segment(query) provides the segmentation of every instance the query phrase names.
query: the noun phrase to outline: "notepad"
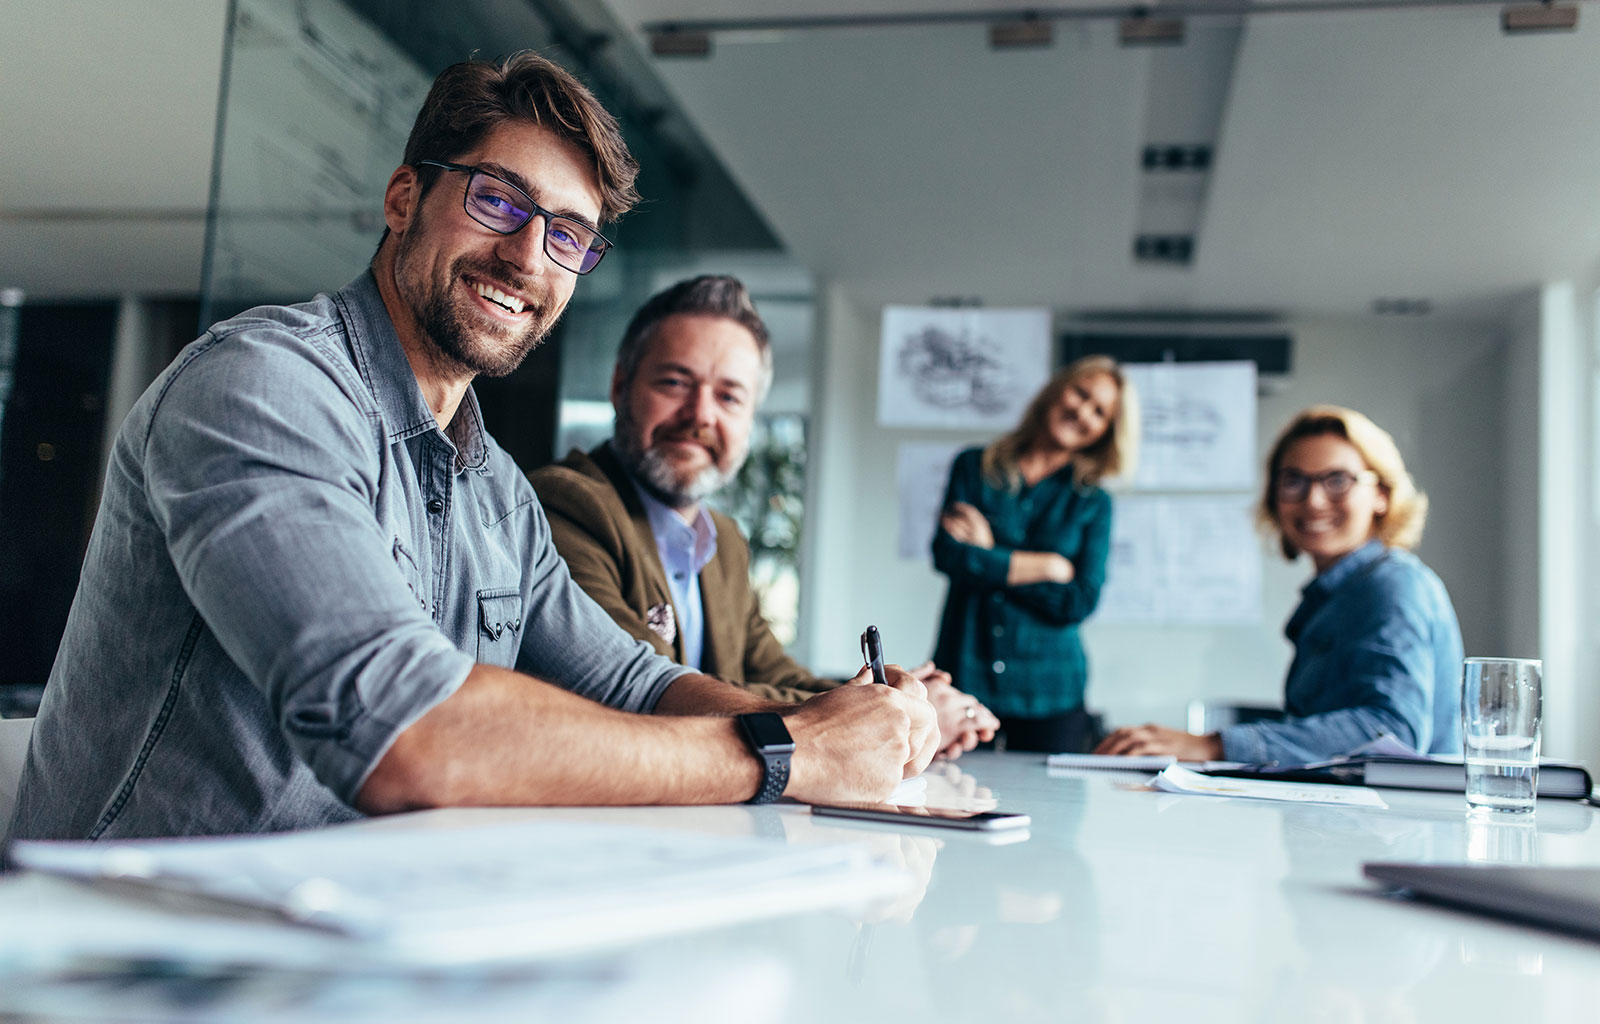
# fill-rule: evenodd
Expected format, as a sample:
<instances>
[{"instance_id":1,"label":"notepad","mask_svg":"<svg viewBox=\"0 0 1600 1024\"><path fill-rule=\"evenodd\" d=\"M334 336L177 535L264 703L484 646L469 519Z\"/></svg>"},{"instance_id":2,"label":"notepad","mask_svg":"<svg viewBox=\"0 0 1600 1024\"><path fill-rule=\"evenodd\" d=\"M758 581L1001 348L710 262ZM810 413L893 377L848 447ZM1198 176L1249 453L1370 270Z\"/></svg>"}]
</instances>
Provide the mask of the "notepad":
<instances>
[{"instance_id":1,"label":"notepad","mask_svg":"<svg viewBox=\"0 0 1600 1024\"><path fill-rule=\"evenodd\" d=\"M1207 771L1240 768L1245 767L1242 763L1223 761L1179 761L1174 755L1142 755L1130 756L1066 753L1047 755L1047 767L1054 769L1071 769L1101 771L1117 771L1158 772L1169 766L1176 764L1198 771Z\"/></svg>"},{"instance_id":2,"label":"notepad","mask_svg":"<svg viewBox=\"0 0 1600 1024\"><path fill-rule=\"evenodd\" d=\"M1120 756L1077 753L1055 753L1047 756L1046 765L1053 768L1069 768L1091 770L1113 770L1155 772L1177 763L1177 758L1171 755Z\"/></svg>"}]
</instances>

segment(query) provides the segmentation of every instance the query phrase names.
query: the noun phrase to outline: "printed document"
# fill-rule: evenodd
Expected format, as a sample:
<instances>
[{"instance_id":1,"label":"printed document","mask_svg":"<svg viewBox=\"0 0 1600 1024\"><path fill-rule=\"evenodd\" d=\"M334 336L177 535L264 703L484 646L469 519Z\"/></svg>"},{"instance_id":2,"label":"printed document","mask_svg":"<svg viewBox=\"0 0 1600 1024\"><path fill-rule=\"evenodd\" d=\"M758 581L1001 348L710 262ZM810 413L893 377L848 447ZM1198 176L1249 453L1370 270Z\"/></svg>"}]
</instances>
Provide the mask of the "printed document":
<instances>
[{"instance_id":1,"label":"printed document","mask_svg":"<svg viewBox=\"0 0 1600 1024\"><path fill-rule=\"evenodd\" d=\"M87 882L91 890L58 920L12 921L17 927L0 930L0 960L61 944L72 952L127 956L140 953L298 966L340 961L349 965L447 965L522 960L837 904L862 902L897 894L910 880L857 844L794 845L751 837L707 835L651 828L544 820L454 827L341 827L265 836L90 843L18 842L8 852L14 866ZM159 904L185 910L150 922L131 912Z\"/></svg>"},{"instance_id":2,"label":"printed document","mask_svg":"<svg viewBox=\"0 0 1600 1024\"><path fill-rule=\"evenodd\" d=\"M1163 792L1295 802L1332 804L1386 809L1387 805L1379 794L1369 788L1357 786L1218 778L1202 775L1175 764L1163 770L1152 782L1152 787Z\"/></svg>"}]
</instances>

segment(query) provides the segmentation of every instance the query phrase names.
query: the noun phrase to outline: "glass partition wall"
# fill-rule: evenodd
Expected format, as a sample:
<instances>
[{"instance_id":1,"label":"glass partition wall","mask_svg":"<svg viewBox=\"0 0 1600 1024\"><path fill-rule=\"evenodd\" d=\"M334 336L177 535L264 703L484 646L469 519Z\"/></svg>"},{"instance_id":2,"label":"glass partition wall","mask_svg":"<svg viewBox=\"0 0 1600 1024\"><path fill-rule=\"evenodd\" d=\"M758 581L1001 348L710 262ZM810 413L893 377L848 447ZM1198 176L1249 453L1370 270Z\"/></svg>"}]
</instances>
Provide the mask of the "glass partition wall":
<instances>
[{"instance_id":1,"label":"glass partition wall","mask_svg":"<svg viewBox=\"0 0 1600 1024\"><path fill-rule=\"evenodd\" d=\"M618 245L578 286L566 314L549 339L512 375L475 384L490 430L526 471L576 448L589 448L610 435L609 375L617 343L631 313L655 291L694 273L731 273L745 280L774 333L774 390L762 410L745 470L714 502L736 518L750 538L755 580L782 640L797 638L799 542L810 378L813 298L810 277L786 258L777 240L651 75L648 64L597 5L467 0L447 5L409 0L233 0L224 60L202 296L202 326L262 302L294 302L341 287L364 270L383 232L381 199L387 178L400 160L411 123L436 72L457 60L534 48L580 76L618 117L641 168L638 186L645 201L606 232Z\"/></svg>"}]
</instances>

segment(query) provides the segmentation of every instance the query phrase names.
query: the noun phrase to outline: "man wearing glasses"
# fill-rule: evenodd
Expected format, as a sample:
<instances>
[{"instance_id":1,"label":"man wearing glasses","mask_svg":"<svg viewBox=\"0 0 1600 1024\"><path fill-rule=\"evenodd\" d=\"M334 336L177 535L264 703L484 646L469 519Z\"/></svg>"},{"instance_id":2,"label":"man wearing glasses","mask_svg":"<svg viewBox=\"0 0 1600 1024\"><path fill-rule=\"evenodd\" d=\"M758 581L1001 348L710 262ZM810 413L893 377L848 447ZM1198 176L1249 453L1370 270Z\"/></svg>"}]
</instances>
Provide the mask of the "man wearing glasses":
<instances>
[{"instance_id":1,"label":"man wearing glasses","mask_svg":"<svg viewBox=\"0 0 1600 1024\"><path fill-rule=\"evenodd\" d=\"M36 725L10 834L18 838L98 838L265 831L312 827L380 812L439 805L729 802L789 795L808 800L880 799L932 757L937 736L921 683L897 670L891 686L846 686L797 708L781 708L676 665L623 632L573 584L528 481L485 431L470 384L475 374L509 374L557 321L577 282L611 246L597 229L633 204L636 168L611 117L573 77L534 54L471 62L449 67L434 84L383 197L387 228L369 271L340 291L294 307L261 307L219 324L185 350L141 398L120 430L72 611Z\"/></svg>"}]
</instances>

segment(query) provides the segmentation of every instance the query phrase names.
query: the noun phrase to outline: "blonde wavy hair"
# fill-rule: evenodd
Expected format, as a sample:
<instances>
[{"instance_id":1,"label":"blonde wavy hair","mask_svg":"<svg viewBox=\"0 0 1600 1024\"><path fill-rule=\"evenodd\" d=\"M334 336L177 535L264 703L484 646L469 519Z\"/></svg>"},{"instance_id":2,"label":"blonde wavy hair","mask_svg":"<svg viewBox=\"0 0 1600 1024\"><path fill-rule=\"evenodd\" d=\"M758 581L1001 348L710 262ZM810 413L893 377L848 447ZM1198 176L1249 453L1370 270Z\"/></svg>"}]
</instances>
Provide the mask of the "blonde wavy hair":
<instances>
[{"instance_id":1,"label":"blonde wavy hair","mask_svg":"<svg viewBox=\"0 0 1600 1024\"><path fill-rule=\"evenodd\" d=\"M1102 355L1089 355L1078 359L1057 371L1031 401L1018 426L986 447L981 458L982 472L993 486L1014 490L1022 485L1019 457L1031 448L1048 430L1049 414L1067 388L1085 378L1099 374L1109 375L1119 387L1118 405L1105 433L1099 440L1074 454L1072 460L1075 480L1086 485L1094 485L1106 477L1132 474L1136 466L1139 437L1139 408L1135 391L1122 369L1112 358Z\"/></svg>"},{"instance_id":2,"label":"blonde wavy hair","mask_svg":"<svg viewBox=\"0 0 1600 1024\"><path fill-rule=\"evenodd\" d=\"M1263 530L1275 535L1285 559L1293 560L1301 553L1285 538L1278 515L1275 484L1282 460L1292 444L1306 438L1332 435L1343 439L1354 447L1368 467L1375 472L1388 497L1386 510L1376 517L1375 534L1387 547L1412 549L1421 539L1429 505L1427 495L1417 488L1391 435L1358 411L1332 405L1316 405L1301 412L1282 430L1273 446L1266 465L1267 472L1257 518Z\"/></svg>"}]
</instances>

